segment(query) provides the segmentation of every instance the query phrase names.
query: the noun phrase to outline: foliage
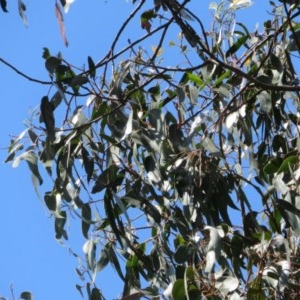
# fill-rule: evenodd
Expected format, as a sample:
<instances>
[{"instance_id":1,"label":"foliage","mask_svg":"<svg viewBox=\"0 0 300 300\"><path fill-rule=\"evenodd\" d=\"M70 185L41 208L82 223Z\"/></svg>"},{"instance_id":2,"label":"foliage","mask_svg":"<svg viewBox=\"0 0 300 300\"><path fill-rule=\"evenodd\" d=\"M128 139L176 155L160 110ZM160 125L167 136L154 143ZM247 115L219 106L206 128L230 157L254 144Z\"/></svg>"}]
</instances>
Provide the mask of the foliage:
<instances>
[{"instance_id":1,"label":"foliage","mask_svg":"<svg viewBox=\"0 0 300 300\"><path fill-rule=\"evenodd\" d=\"M122 299L156 298L175 299L299 299L299 242L300 200L298 183L299 179L299 81L297 75L297 63L300 46L299 33L299 20L300 9L298 3L270 1L270 19L265 20L263 28L253 32L238 20L239 9L251 5L251 1L223 1L209 5L213 15L211 28L206 29L195 12L200 11L201 1L154 0L133 2L134 11L124 22L105 57L96 62L92 57L87 57L84 69L76 68L61 56L44 49L45 66L55 91L44 96L41 101L40 112L36 112L28 128L10 143L8 159L16 167L22 159L28 162L34 186L37 192L48 174L54 185L45 193L43 199L54 220L55 235L58 240L68 240L68 232L64 224L74 215L81 222L82 234L86 239L83 249L87 263L78 267L77 274L87 281L76 287L82 295L86 291L90 299L104 299L96 278L97 273L111 265L124 283ZM145 34L141 37L130 37L130 42L118 51L118 43L125 30L131 23L141 27ZM45 167L46 175L40 172L41 166ZM1 7L5 9L5 1L1 1Z\"/></svg>"}]
</instances>

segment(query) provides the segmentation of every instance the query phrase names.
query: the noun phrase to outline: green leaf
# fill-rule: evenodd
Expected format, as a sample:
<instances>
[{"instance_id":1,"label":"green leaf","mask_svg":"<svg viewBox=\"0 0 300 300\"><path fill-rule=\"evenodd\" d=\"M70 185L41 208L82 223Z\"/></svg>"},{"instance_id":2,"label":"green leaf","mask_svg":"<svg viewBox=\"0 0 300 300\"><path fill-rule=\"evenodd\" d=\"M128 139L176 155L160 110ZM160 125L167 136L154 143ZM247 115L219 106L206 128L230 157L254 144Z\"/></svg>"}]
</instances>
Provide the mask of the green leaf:
<instances>
[{"instance_id":1,"label":"green leaf","mask_svg":"<svg viewBox=\"0 0 300 300\"><path fill-rule=\"evenodd\" d=\"M173 286L172 293L173 300L186 300L186 295L185 290L184 279L179 279L177 280L176 280Z\"/></svg>"},{"instance_id":2,"label":"green leaf","mask_svg":"<svg viewBox=\"0 0 300 300\"><path fill-rule=\"evenodd\" d=\"M226 55L226 57L228 57L235 53L236 52L245 44L248 39L248 37L249 36L245 35L241 37L227 50Z\"/></svg>"},{"instance_id":3,"label":"green leaf","mask_svg":"<svg viewBox=\"0 0 300 300\"><path fill-rule=\"evenodd\" d=\"M230 77L232 73L232 71L228 70L226 71L219 76L216 81L215 84L216 87L219 87L222 82L226 79Z\"/></svg>"},{"instance_id":4,"label":"green leaf","mask_svg":"<svg viewBox=\"0 0 300 300\"><path fill-rule=\"evenodd\" d=\"M282 159L278 158L273 158L275 159L271 159L264 167L263 170L266 175L268 175L273 174L277 172L281 165Z\"/></svg>"},{"instance_id":5,"label":"green leaf","mask_svg":"<svg viewBox=\"0 0 300 300\"><path fill-rule=\"evenodd\" d=\"M280 173L289 171L290 167L291 167L298 163L299 160L298 155L291 155L293 156L289 156L286 158L284 160L277 171L278 175Z\"/></svg>"},{"instance_id":6,"label":"green leaf","mask_svg":"<svg viewBox=\"0 0 300 300\"><path fill-rule=\"evenodd\" d=\"M126 262L126 267L129 268L136 268L138 266L139 262L138 257L135 255L131 255Z\"/></svg>"},{"instance_id":7,"label":"green leaf","mask_svg":"<svg viewBox=\"0 0 300 300\"><path fill-rule=\"evenodd\" d=\"M101 294L100 290L95 287L92 289L92 291L91 295L90 300L103 300L102 294Z\"/></svg>"},{"instance_id":8,"label":"green leaf","mask_svg":"<svg viewBox=\"0 0 300 300\"><path fill-rule=\"evenodd\" d=\"M188 71L187 76L188 74L188 79L192 82L199 86L202 86L204 83L204 81L197 75L193 73L189 73Z\"/></svg>"},{"instance_id":9,"label":"green leaf","mask_svg":"<svg viewBox=\"0 0 300 300\"><path fill-rule=\"evenodd\" d=\"M237 22L236 24L240 26L244 29L246 35L249 36L250 36L250 33L247 28L243 23Z\"/></svg>"}]
</instances>

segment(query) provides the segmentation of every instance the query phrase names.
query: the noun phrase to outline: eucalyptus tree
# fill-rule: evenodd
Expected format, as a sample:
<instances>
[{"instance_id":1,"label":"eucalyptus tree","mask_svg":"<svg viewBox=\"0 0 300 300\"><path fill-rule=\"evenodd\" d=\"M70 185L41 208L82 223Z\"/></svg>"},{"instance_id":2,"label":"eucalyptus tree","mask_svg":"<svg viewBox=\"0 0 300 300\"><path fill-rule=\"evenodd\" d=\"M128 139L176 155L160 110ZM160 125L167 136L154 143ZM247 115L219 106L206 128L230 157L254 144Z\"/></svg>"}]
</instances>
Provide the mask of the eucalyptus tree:
<instances>
[{"instance_id":1,"label":"eucalyptus tree","mask_svg":"<svg viewBox=\"0 0 300 300\"><path fill-rule=\"evenodd\" d=\"M82 234L86 240L83 249L87 261L76 269L79 277L85 278L84 284L75 286L81 294L87 293L90 299L104 299L101 285L97 281L97 273L112 266L124 284L122 299L295 299L299 298L299 219L300 215L299 178L299 83L297 66L300 46L299 31L299 6L297 1L270 1L268 19L259 21L263 25L253 30L239 18L239 12L252 4L250 0L240 0L212 2L209 7L203 7L202 1L172 0L138 1L132 0L132 14L124 17L124 22L103 58L87 57L83 68L79 68L45 48L43 55L53 93L46 93L40 101L40 111L36 112L28 126L10 145L7 161L16 166L23 160L28 163L35 189L39 191L44 180L53 184L44 194L43 200L53 218L55 235L58 240L67 240L69 233L65 226L71 216L81 222ZM72 1L56 2L57 16L65 40L61 8L70 5ZM209 9L212 17L209 27L203 23L197 12ZM133 25L144 29L144 35L128 34L127 27Z\"/></svg>"}]
</instances>

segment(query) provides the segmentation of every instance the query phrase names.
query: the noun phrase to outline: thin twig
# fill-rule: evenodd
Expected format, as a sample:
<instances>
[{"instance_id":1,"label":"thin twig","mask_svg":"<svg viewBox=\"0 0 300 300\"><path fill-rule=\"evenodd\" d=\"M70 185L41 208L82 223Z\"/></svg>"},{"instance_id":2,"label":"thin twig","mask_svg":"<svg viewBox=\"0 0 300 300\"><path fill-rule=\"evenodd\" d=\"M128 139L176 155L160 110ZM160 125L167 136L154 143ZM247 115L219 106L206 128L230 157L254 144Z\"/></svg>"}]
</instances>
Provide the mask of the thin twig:
<instances>
[{"instance_id":1,"label":"thin twig","mask_svg":"<svg viewBox=\"0 0 300 300\"><path fill-rule=\"evenodd\" d=\"M7 66L21 76L29 80L30 81L41 84L47 85L51 85L54 83L51 81L43 81L32 77L27 75L2 58L0 56L0 62Z\"/></svg>"}]
</instances>

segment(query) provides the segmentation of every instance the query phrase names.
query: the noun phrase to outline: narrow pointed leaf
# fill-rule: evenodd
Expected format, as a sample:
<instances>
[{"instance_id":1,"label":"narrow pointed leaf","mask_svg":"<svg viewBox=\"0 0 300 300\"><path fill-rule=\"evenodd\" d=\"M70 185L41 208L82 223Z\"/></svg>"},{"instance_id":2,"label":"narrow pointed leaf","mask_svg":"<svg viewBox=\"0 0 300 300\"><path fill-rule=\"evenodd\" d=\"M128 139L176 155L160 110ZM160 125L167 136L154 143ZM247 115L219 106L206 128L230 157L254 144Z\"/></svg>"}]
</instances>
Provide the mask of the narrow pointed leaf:
<instances>
[{"instance_id":1,"label":"narrow pointed leaf","mask_svg":"<svg viewBox=\"0 0 300 300\"><path fill-rule=\"evenodd\" d=\"M44 96L41 101L40 109L41 111L42 120L44 123L46 127L47 134L51 142L55 140L55 120L53 111L54 109L53 105L49 100L47 96Z\"/></svg>"},{"instance_id":2,"label":"narrow pointed leaf","mask_svg":"<svg viewBox=\"0 0 300 300\"><path fill-rule=\"evenodd\" d=\"M237 52L245 43L248 39L248 37L249 36L245 35L241 37L228 49L228 51L226 53L226 57L230 56Z\"/></svg>"},{"instance_id":3,"label":"narrow pointed leaf","mask_svg":"<svg viewBox=\"0 0 300 300\"><path fill-rule=\"evenodd\" d=\"M87 150L83 147L82 146L81 152L83 161L83 165L87 176L87 180L89 183L91 179L94 171L94 161L93 159L89 157L89 154Z\"/></svg>"},{"instance_id":4,"label":"narrow pointed leaf","mask_svg":"<svg viewBox=\"0 0 300 300\"><path fill-rule=\"evenodd\" d=\"M57 2L55 4L55 14L59 27L61 35L62 38L66 47L68 46L68 41L66 37L64 21L63 15L61 10Z\"/></svg>"},{"instance_id":5,"label":"narrow pointed leaf","mask_svg":"<svg viewBox=\"0 0 300 300\"><path fill-rule=\"evenodd\" d=\"M28 25L28 22L27 17L25 13L26 9L26 7L22 0L18 0L18 6L19 14L22 19L24 24L27 28Z\"/></svg>"},{"instance_id":6,"label":"narrow pointed leaf","mask_svg":"<svg viewBox=\"0 0 300 300\"><path fill-rule=\"evenodd\" d=\"M85 203L82 207L81 209L82 213L82 232L85 238L88 239L88 233L91 223L91 216L92 216L91 212L91 208L89 203Z\"/></svg>"}]
</instances>

